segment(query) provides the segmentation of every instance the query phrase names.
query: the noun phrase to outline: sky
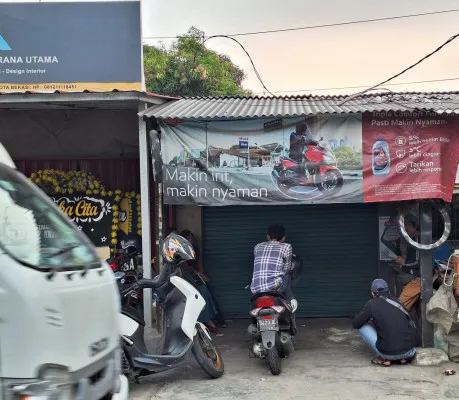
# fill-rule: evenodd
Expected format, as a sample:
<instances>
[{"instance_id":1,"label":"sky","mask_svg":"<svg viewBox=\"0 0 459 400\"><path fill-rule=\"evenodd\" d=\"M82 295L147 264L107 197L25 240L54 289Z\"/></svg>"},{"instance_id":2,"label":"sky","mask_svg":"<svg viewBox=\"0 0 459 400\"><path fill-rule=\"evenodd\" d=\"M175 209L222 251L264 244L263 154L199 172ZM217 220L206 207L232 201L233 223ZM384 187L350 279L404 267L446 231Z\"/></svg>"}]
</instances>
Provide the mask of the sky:
<instances>
[{"instance_id":1,"label":"sky","mask_svg":"<svg viewBox=\"0 0 459 400\"><path fill-rule=\"evenodd\" d=\"M290 32L238 37L251 56L268 89L278 95L310 93L318 95L351 94L364 89L360 88L321 90L313 89L336 88L351 86L371 86L399 72L436 48L459 31L459 12L345 26ZM151 37L183 35L192 25L202 30L207 34L227 34L272 29L279 29L421 13L459 8L459 0L387 0L383 1L369 0L230 0L142 0L142 25L144 42L151 45L159 42ZM459 38L434 56L392 82L397 83L442 79L458 78L452 81L382 86L393 91L444 91L459 90ZM255 75L247 56L237 44L227 39L217 38L206 43L209 48L227 55L246 72L247 76L243 83L244 87L262 95L264 90ZM168 44L172 41L168 39L163 43ZM48 2L57 0L41 0Z\"/></svg>"}]
</instances>

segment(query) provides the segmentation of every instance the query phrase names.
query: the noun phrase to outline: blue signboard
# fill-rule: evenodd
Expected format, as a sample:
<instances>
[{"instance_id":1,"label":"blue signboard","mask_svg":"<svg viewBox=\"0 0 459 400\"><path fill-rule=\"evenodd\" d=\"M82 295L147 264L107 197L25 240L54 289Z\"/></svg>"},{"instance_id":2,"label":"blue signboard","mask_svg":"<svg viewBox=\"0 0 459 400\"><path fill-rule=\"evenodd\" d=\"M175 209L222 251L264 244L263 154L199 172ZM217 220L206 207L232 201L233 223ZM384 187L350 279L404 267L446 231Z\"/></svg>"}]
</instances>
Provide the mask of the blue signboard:
<instances>
[{"instance_id":1,"label":"blue signboard","mask_svg":"<svg viewBox=\"0 0 459 400\"><path fill-rule=\"evenodd\" d=\"M142 90L142 53L140 1L118 2L48 3L0 3L0 92L49 91L79 91L86 90L105 91L117 89L122 90Z\"/></svg>"}]
</instances>

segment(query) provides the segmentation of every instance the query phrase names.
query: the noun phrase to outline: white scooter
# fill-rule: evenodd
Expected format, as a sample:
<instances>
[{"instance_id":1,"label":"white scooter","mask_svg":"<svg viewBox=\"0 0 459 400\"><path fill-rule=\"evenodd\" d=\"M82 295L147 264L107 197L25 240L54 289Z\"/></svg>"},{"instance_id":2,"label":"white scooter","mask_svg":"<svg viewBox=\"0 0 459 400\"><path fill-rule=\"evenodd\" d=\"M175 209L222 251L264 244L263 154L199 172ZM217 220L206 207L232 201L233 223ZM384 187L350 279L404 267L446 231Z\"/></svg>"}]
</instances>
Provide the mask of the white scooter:
<instances>
[{"instance_id":1,"label":"white scooter","mask_svg":"<svg viewBox=\"0 0 459 400\"><path fill-rule=\"evenodd\" d=\"M205 301L199 292L189 283L182 278L182 269L178 263L166 263L159 274L153 279L141 279L136 283L125 289L119 288L123 299L135 292L145 289L153 289L156 300L156 307L160 309L162 333L155 347L158 351L154 354L149 353L144 341L144 320L138 309L132 308L123 302L120 318L120 327L123 345L122 365L123 373L129 377L133 375L137 383L139 377L165 371L179 366L187 361L187 353L191 350L198 363L210 378L220 378L224 372L224 364L220 353L216 348L206 327L202 323L198 322L198 318L205 305ZM124 274L116 272L115 276L120 284Z\"/></svg>"}]
</instances>

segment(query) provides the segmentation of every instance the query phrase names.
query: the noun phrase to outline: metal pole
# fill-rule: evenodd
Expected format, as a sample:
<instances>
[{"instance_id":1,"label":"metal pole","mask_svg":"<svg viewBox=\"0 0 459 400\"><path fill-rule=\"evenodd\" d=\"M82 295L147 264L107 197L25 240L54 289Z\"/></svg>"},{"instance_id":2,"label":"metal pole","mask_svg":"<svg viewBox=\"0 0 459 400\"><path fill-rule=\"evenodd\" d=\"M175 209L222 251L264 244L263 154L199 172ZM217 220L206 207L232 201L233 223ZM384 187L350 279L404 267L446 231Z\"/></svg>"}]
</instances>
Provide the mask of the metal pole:
<instances>
[{"instance_id":1,"label":"metal pole","mask_svg":"<svg viewBox=\"0 0 459 400\"><path fill-rule=\"evenodd\" d=\"M426 314L427 305L433 295L433 281L432 264L433 260L431 251L420 251L420 258L421 290L420 302L421 300L421 325L422 347L433 347L434 343L433 325L427 321ZM432 206L427 202L421 202L419 207L420 235L420 244L428 244L432 243Z\"/></svg>"},{"instance_id":2,"label":"metal pole","mask_svg":"<svg viewBox=\"0 0 459 400\"><path fill-rule=\"evenodd\" d=\"M138 118L139 130L139 157L140 177L141 199L142 244L143 276L147 279L151 279L151 239L150 234L151 230L150 223L150 193L149 170L151 167L149 161L149 137L147 133L147 125L142 116ZM144 304L144 317L147 328L152 328L152 290L146 289L143 294ZM145 104L141 103L139 107L139 112L145 109Z\"/></svg>"},{"instance_id":3,"label":"metal pole","mask_svg":"<svg viewBox=\"0 0 459 400\"><path fill-rule=\"evenodd\" d=\"M205 124L205 128L206 144L206 169L210 168L209 167L209 157L208 140L208 124L206 120Z\"/></svg>"},{"instance_id":4,"label":"metal pole","mask_svg":"<svg viewBox=\"0 0 459 400\"><path fill-rule=\"evenodd\" d=\"M163 263L163 259L161 255L161 250L160 248L163 238L163 184L162 183L157 183L156 187L157 201L157 208L156 215L157 215L156 222L157 228L156 235L157 239L156 244L156 264L158 267L157 273L161 271Z\"/></svg>"}]
</instances>

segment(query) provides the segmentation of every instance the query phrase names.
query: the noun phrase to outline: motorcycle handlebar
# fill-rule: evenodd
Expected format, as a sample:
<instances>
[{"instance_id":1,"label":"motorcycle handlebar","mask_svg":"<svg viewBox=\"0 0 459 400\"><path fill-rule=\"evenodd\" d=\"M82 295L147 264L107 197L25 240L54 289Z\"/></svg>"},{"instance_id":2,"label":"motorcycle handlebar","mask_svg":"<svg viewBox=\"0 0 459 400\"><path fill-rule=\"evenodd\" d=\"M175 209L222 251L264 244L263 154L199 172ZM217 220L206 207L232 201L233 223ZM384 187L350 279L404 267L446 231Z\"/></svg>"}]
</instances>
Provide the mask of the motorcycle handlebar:
<instances>
[{"instance_id":1,"label":"motorcycle handlebar","mask_svg":"<svg viewBox=\"0 0 459 400\"><path fill-rule=\"evenodd\" d=\"M167 282L170 276L171 266L165 263L159 274L152 279L147 279L143 278L139 280L121 293L124 296L134 291L139 291L145 289L150 289L155 290L162 285Z\"/></svg>"}]
</instances>

